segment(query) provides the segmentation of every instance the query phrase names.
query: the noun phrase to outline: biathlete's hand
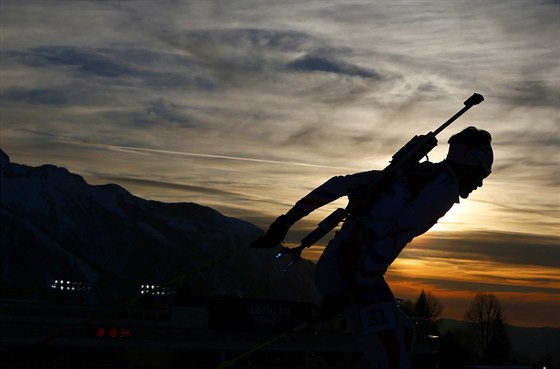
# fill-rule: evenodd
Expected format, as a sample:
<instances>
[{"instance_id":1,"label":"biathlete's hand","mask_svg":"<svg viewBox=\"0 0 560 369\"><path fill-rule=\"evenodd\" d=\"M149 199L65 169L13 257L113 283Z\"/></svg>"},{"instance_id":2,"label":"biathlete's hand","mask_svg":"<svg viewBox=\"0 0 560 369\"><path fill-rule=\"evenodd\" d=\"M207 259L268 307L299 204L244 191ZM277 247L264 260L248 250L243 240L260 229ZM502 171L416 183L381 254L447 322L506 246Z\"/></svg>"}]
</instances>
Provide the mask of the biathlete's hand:
<instances>
[{"instance_id":1,"label":"biathlete's hand","mask_svg":"<svg viewBox=\"0 0 560 369\"><path fill-rule=\"evenodd\" d=\"M271 248L280 245L283 241L289 229L293 223L289 221L285 215L281 215L271 224L266 234L251 243L251 248Z\"/></svg>"}]
</instances>

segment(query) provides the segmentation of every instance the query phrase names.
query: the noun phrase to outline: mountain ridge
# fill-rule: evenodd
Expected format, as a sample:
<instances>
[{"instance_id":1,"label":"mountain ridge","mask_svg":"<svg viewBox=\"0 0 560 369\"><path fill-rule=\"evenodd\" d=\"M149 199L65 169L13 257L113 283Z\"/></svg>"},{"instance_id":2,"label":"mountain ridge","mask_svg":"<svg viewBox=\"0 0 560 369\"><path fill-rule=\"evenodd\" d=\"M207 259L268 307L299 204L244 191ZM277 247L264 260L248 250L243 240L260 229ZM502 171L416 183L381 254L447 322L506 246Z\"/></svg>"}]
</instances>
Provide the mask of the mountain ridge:
<instances>
[{"instance_id":1,"label":"mountain ridge","mask_svg":"<svg viewBox=\"0 0 560 369\"><path fill-rule=\"evenodd\" d=\"M219 264L193 275L184 287L194 296L229 296L282 299L317 302L319 298L313 284L313 266L311 262L300 263L288 273L283 273L274 256L275 250L257 250L249 248L249 243L264 232L251 223L228 217L211 208L193 203L165 203L136 197L117 184L90 185L82 177L63 168L48 164L33 167L11 162L7 154L1 153L1 202L2 222L0 276L3 280L1 295L8 297L40 299L52 292L49 288L55 280L71 280L86 281L93 286L87 297L89 303L115 303L138 292L142 283L158 285L212 262L223 259Z\"/></svg>"}]
</instances>

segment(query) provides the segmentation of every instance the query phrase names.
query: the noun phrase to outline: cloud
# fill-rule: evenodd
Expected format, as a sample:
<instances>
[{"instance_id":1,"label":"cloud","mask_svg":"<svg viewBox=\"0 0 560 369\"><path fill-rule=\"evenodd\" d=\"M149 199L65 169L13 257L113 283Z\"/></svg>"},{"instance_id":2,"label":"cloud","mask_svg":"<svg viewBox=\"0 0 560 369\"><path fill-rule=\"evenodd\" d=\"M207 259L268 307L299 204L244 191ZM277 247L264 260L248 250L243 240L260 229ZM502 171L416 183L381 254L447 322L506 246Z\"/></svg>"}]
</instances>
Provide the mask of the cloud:
<instances>
[{"instance_id":1,"label":"cloud","mask_svg":"<svg viewBox=\"0 0 560 369\"><path fill-rule=\"evenodd\" d=\"M426 234L426 238L411 256L418 257L422 254L428 257L445 258L451 256L466 260L490 260L501 263L507 264L549 267L554 268L560 268L560 236L548 235L540 235L527 233L490 231L479 231L466 233L456 232L451 236L439 233ZM408 248L401 256L407 257Z\"/></svg>"},{"instance_id":2,"label":"cloud","mask_svg":"<svg viewBox=\"0 0 560 369\"><path fill-rule=\"evenodd\" d=\"M160 124L167 122L177 124L183 126L194 126L191 119L189 119L183 110L184 108L177 104L167 101L162 98L156 100L145 102L146 107L143 112L137 112L138 117L134 119L137 123Z\"/></svg>"},{"instance_id":3,"label":"cloud","mask_svg":"<svg viewBox=\"0 0 560 369\"><path fill-rule=\"evenodd\" d=\"M181 156L203 158L208 159L229 160L247 162L252 162L270 164L274 164L284 166L296 166L317 168L340 169L336 167L318 165L301 161L297 162L290 161L270 160L257 158L217 155L180 151L176 151L160 150L136 147L114 146L106 146L111 149L134 152L144 152L174 156Z\"/></svg>"},{"instance_id":4,"label":"cloud","mask_svg":"<svg viewBox=\"0 0 560 369\"><path fill-rule=\"evenodd\" d=\"M168 189L182 191L192 193L196 193L215 196L219 196L231 198L236 198L243 197L243 195L238 193L218 189L207 186L201 186L177 183L163 181L159 180L121 176L112 176L99 174L96 176L104 180L114 181L117 183L124 183L128 185L143 186L152 187L160 189Z\"/></svg>"},{"instance_id":5,"label":"cloud","mask_svg":"<svg viewBox=\"0 0 560 369\"><path fill-rule=\"evenodd\" d=\"M382 163L413 135L434 127L433 118L445 116L449 102L479 86L490 87L486 102L474 112L476 118L496 123L496 170L490 181L501 178L512 190L528 193L518 184L557 185L554 157L558 134L526 124L526 120L548 121L552 116L542 110L554 101L555 87L541 73L528 70L528 62L554 70L551 54L539 48L552 40L551 2L503 4L465 6L457 2L404 7L397 4L293 3L291 7L277 4L184 4L171 2L156 6L89 2L72 3L62 13L38 2L21 8L12 4L7 9L13 16L5 28L9 48L3 51L10 63L4 90L4 127L32 126L108 143L176 151L200 152L211 155L272 160L285 157L289 162L304 157L306 162L352 168ZM506 202L508 209L526 210L549 200L518 203L523 197L516 193L514 201ZM529 103L530 111L515 109L515 115L507 112L518 99ZM78 18L84 9L104 16ZM64 75L63 81L52 83L56 76ZM22 72L27 85L22 88Z\"/></svg>"},{"instance_id":6,"label":"cloud","mask_svg":"<svg viewBox=\"0 0 560 369\"><path fill-rule=\"evenodd\" d=\"M514 280L504 280L502 283L490 282L487 275L480 276L480 280L474 281L454 280L447 275L440 278L419 278L422 284L429 285L435 285L448 290L457 291L476 291L485 292L536 293L552 293L556 294L560 293L560 289L552 287L544 287L537 281L530 279L528 280L534 284L530 285L516 285Z\"/></svg>"},{"instance_id":7,"label":"cloud","mask_svg":"<svg viewBox=\"0 0 560 369\"><path fill-rule=\"evenodd\" d=\"M507 94L504 91L502 98L507 101L508 104L517 107L525 107L529 106L534 107L541 107L556 108L560 99L560 88L557 83L555 84L546 81L538 80L522 80L511 84L508 89Z\"/></svg>"},{"instance_id":8,"label":"cloud","mask_svg":"<svg viewBox=\"0 0 560 369\"><path fill-rule=\"evenodd\" d=\"M375 72L367 70L346 62L342 62L326 58L322 56L308 55L295 60L287 64L287 68L297 71L306 72L316 72L314 71L332 73L343 75L354 76L365 78L369 78L377 80L382 78Z\"/></svg>"},{"instance_id":9,"label":"cloud","mask_svg":"<svg viewBox=\"0 0 560 369\"><path fill-rule=\"evenodd\" d=\"M328 42L303 32L285 30L238 28L202 28L177 32L167 31L157 33L159 39L176 49L185 52L201 61L206 65L222 67L229 67L230 63L234 67L252 69L263 65L268 56L283 56L320 49L333 49Z\"/></svg>"},{"instance_id":10,"label":"cloud","mask_svg":"<svg viewBox=\"0 0 560 369\"><path fill-rule=\"evenodd\" d=\"M560 238L556 236L546 236L508 232L471 232L462 235L455 232L448 235L435 232L426 235L415 241L404 250L388 272L388 279L396 282L409 280L419 285L429 286L447 291L478 291L512 293L539 293L551 295L560 295L560 278L557 272L560 265Z\"/></svg>"},{"instance_id":11,"label":"cloud","mask_svg":"<svg viewBox=\"0 0 560 369\"><path fill-rule=\"evenodd\" d=\"M108 126L127 128L170 126L192 129L189 134L203 146L211 140L214 146L222 147L237 141L247 141L240 156L250 156L253 151L262 152L254 143L262 142L277 145L277 155L284 156L285 152L324 145L327 149L333 136L320 117L328 117L330 108L353 104L368 94L373 86L363 79L379 82L382 76L372 68L361 67L351 61L352 50L306 32L277 29L238 28L234 29L203 28L194 30L151 31L170 48L147 46L144 50L127 43L114 47L47 45L8 52L12 60L47 75L64 74L67 80L59 86L25 89L7 86L9 100L36 105L58 105L61 109L51 112L48 119L69 123L77 133L87 126L99 127L93 130L86 129L88 137L99 133L98 139L107 139ZM341 132L338 143L367 144L359 132L347 136L349 132ZM299 72L314 70L330 75L308 78L304 84ZM72 108L86 105L99 107L93 115ZM316 134L299 135L302 125ZM309 112L314 110L320 119L311 121ZM130 132L130 139L139 134Z\"/></svg>"},{"instance_id":12,"label":"cloud","mask_svg":"<svg viewBox=\"0 0 560 369\"><path fill-rule=\"evenodd\" d=\"M68 67L80 73L103 77L119 77L123 76L134 75L134 70L114 60L103 52L102 50L82 47L56 46L49 46L45 47L39 47L23 52L15 52L14 57L24 64L29 66L42 68L55 67L61 68Z\"/></svg>"},{"instance_id":13,"label":"cloud","mask_svg":"<svg viewBox=\"0 0 560 369\"><path fill-rule=\"evenodd\" d=\"M96 95L106 94L107 87L114 88L136 88L141 85L148 91L166 89L178 89L193 88L203 91L212 91L217 87L212 78L202 73L200 65L184 55L147 49L138 49L136 45L127 45L117 49L107 48L98 48L83 46L63 46L54 44L50 45L20 50L6 50L5 54L8 61L12 63L17 63L40 70L46 74L63 73L66 77L67 88L73 90L87 86L90 93Z\"/></svg>"},{"instance_id":14,"label":"cloud","mask_svg":"<svg viewBox=\"0 0 560 369\"><path fill-rule=\"evenodd\" d=\"M157 37L178 52L182 52L194 60L215 80L220 82L223 88L239 88L244 86L258 89L262 92L268 94L274 90L275 95L284 92L305 98L313 94L313 86L306 90L297 85L299 81L290 76L291 72L317 71L330 73L345 77L359 77L380 81L381 77L375 70L358 66L345 58L352 56L349 48L338 46L329 41L305 32L265 28L261 29L231 28L226 29L212 28L206 28L179 32L159 32ZM345 98L345 92L342 88L338 94L341 100ZM277 89L280 84L286 86L281 90Z\"/></svg>"},{"instance_id":15,"label":"cloud","mask_svg":"<svg viewBox=\"0 0 560 369\"><path fill-rule=\"evenodd\" d=\"M54 88L35 88L27 89L18 88L2 91L1 100L12 102L21 102L33 105L64 105L70 103L72 100L72 94L68 93L68 89ZM75 98L73 102L76 102Z\"/></svg>"}]
</instances>

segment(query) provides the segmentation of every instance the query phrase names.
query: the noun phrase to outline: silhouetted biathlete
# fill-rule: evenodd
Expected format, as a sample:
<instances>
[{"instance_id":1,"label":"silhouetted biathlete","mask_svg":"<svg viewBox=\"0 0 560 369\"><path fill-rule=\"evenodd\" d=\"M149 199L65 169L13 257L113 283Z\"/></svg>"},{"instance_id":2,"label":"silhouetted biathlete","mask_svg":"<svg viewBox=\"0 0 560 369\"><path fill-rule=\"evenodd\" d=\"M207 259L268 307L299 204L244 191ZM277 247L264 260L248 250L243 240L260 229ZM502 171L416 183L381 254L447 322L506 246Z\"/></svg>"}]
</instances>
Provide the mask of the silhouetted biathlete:
<instances>
[{"instance_id":1,"label":"silhouetted biathlete","mask_svg":"<svg viewBox=\"0 0 560 369\"><path fill-rule=\"evenodd\" d=\"M459 197L466 199L472 191L482 186L483 180L490 175L493 158L490 133L473 127L469 127L450 137L447 158L439 163L423 162L416 165L390 186L372 208L365 213L349 214L339 230L328 244L318 261L315 272L316 286L323 297L322 310L326 317L343 310L350 329L358 345L375 368L410 368L408 353L412 345L413 328L409 319L401 312L389 287L384 279L385 272L406 245L414 238L428 231L455 203L459 203ZM380 175L380 171L373 170L350 175L333 177L297 202L293 208L273 222L265 235L253 242L251 246L257 248L271 248L280 244L293 224L316 209L346 195L352 200L352 194L357 193Z\"/></svg>"}]
</instances>

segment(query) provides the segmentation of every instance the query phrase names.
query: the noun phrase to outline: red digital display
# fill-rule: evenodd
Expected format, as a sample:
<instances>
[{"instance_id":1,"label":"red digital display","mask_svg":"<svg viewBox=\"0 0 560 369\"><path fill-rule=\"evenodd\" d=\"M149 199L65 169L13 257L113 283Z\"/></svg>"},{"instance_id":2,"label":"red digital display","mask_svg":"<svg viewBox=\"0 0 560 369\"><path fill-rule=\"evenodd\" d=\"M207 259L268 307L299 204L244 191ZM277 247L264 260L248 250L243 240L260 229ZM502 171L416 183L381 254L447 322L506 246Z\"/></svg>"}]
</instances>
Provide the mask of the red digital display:
<instances>
[{"instance_id":1,"label":"red digital display","mask_svg":"<svg viewBox=\"0 0 560 369\"><path fill-rule=\"evenodd\" d=\"M130 338L131 332L129 328L117 327L97 327L95 336L99 338L122 339Z\"/></svg>"}]
</instances>

